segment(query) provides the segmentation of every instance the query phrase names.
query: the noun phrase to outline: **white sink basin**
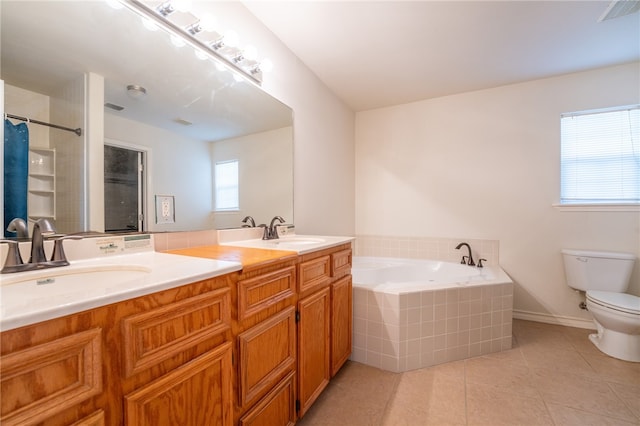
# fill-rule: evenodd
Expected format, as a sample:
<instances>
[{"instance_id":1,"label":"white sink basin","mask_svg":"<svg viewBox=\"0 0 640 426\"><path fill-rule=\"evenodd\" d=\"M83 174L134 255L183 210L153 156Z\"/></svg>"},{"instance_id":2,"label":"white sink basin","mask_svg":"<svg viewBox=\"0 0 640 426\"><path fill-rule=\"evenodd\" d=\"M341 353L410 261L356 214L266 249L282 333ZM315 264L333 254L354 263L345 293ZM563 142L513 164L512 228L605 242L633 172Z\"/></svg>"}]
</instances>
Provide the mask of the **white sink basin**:
<instances>
[{"instance_id":1,"label":"white sink basin","mask_svg":"<svg viewBox=\"0 0 640 426\"><path fill-rule=\"evenodd\" d=\"M270 243L276 245L283 246L281 245L299 246L303 246L313 244L320 244L325 242L327 240L320 238L296 237L287 237L289 238L284 238L276 240L271 240Z\"/></svg>"},{"instance_id":2,"label":"white sink basin","mask_svg":"<svg viewBox=\"0 0 640 426\"><path fill-rule=\"evenodd\" d=\"M68 266L43 269L35 271L30 271L13 275L8 274L4 275L0 278L0 285L4 286L21 283L27 283L31 282L40 285L50 285L55 284L59 285L76 284L84 283L89 284L98 280L105 282L119 282L124 280L128 281L150 273L151 269L148 267L140 265L107 264L105 265L77 266Z\"/></svg>"}]
</instances>

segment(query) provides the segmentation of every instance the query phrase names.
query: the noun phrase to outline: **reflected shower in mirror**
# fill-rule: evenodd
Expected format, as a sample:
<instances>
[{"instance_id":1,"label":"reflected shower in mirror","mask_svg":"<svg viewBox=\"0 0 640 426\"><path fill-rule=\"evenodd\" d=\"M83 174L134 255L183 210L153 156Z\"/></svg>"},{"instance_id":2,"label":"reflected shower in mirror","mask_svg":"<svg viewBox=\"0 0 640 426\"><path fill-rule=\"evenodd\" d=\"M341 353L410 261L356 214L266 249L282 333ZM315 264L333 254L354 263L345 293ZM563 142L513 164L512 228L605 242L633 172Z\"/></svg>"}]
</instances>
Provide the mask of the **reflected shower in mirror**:
<instances>
[{"instance_id":1,"label":"reflected shower in mirror","mask_svg":"<svg viewBox=\"0 0 640 426\"><path fill-rule=\"evenodd\" d=\"M242 218L250 214L260 224L279 214L293 222L293 134L291 109L269 95L254 83L237 77L227 70L219 69L213 61L199 59L189 46L175 47L163 31L150 31L144 28L139 17L128 9L114 9L105 2L49 1L3 1L0 18L2 75L4 82L4 112L84 130L82 135L27 123L30 133L28 218L51 217L60 233L111 229L110 207L106 199L104 156L104 142L146 152L148 164L144 178L141 205L145 213L143 230L157 232L240 227ZM232 158L239 161L239 209L235 211L217 211L213 191L213 164ZM173 196L175 200L175 223L156 223L154 198L157 194ZM132 85L144 87L147 95L135 98L126 88ZM33 167L49 167L51 171L48 183ZM208 2L207 7L216 8L216 2Z\"/></svg>"}]
</instances>

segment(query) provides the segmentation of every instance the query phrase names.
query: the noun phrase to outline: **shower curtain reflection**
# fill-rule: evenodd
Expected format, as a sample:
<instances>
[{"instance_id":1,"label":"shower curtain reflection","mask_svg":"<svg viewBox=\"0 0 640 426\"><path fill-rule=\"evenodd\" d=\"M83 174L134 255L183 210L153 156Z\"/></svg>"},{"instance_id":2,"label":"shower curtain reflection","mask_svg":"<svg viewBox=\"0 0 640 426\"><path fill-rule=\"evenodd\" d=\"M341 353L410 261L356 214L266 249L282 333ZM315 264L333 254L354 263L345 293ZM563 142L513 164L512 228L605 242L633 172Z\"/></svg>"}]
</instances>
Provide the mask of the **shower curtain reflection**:
<instances>
[{"instance_id":1,"label":"shower curtain reflection","mask_svg":"<svg viewBox=\"0 0 640 426\"><path fill-rule=\"evenodd\" d=\"M4 219L3 230L6 230L10 222L15 218L20 218L27 222L27 198L28 178L29 156L29 131L26 123L20 123L15 125L5 118L4 127ZM13 232L4 231L4 235L8 237L14 237L17 235Z\"/></svg>"}]
</instances>

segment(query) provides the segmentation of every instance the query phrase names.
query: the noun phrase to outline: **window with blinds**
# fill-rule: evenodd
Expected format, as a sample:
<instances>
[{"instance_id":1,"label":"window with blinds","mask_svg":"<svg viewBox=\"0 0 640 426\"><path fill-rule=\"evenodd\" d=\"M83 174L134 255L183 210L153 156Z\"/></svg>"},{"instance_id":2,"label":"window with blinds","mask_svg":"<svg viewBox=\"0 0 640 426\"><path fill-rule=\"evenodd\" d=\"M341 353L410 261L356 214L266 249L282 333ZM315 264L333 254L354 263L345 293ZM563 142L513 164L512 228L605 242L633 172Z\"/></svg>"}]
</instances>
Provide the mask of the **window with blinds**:
<instances>
[{"instance_id":1,"label":"window with blinds","mask_svg":"<svg viewBox=\"0 0 640 426\"><path fill-rule=\"evenodd\" d=\"M584 204L640 204L640 105L564 114L561 118L561 205Z\"/></svg>"},{"instance_id":2,"label":"window with blinds","mask_svg":"<svg viewBox=\"0 0 640 426\"><path fill-rule=\"evenodd\" d=\"M215 162L215 211L230 211L239 210L239 185L238 160L230 160L232 161Z\"/></svg>"}]
</instances>

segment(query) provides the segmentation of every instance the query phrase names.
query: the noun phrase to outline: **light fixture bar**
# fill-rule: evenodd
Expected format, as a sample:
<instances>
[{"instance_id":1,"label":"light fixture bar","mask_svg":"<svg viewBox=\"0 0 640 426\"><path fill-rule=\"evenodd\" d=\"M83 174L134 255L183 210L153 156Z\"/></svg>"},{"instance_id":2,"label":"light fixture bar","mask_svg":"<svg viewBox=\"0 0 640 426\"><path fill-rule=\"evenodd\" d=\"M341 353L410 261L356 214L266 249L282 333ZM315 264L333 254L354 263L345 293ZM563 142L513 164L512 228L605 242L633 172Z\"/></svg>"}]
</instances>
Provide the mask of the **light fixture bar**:
<instances>
[{"instance_id":1,"label":"light fixture bar","mask_svg":"<svg viewBox=\"0 0 640 426\"><path fill-rule=\"evenodd\" d=\"M260 86L262 82L260 73L253 73L245 71L233 58L230 59L216 51L214 47L206 44L194 37L191 33L168 20L160 11L154 11L145 6L141 1L135 0L120 0L121 3L134 12L145 18L149 19L170 34L179 37L194 48L202 50L220 62L232 71L237 72Z\"/></svg>"}]
</instances>

